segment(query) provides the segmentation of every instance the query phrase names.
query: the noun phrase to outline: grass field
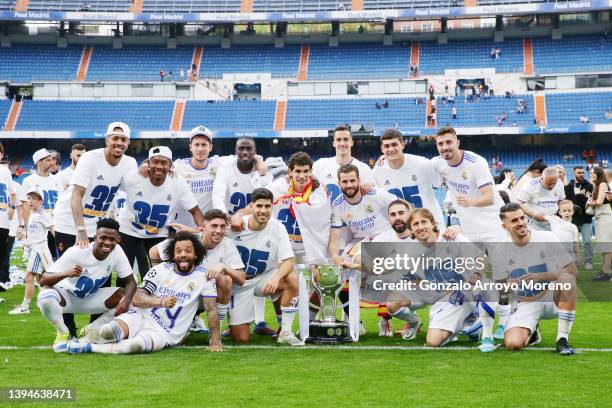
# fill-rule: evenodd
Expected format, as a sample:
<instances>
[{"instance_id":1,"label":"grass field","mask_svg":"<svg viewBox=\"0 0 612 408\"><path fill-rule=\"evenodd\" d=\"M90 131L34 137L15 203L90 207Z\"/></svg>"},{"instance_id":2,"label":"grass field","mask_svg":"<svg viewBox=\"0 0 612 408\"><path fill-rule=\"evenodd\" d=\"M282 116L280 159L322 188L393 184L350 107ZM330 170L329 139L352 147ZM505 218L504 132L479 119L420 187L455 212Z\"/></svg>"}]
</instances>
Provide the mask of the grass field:
<instances>
[{"instance_id":1,"label":"grass field","mask_svg":"<svg viewBox=\"0 0 612 408\"><path fill-rule=\"evenodd\" d=\"M54 354L49 348L54 338L54 329L43 319L33 302L31 315L8 316L6 312L21 300L24 289L20 286L0 295L7 302L0 305L0 387L67 387L75 389L76 400L69 406L123 406L130 407L167 406L330 406L335 407L378 406L512 406L609 406L609 389L612 379L612 304L581 297L570 341L579 351L576 356L562 357L553 352L557 321L542 322L542 345L513 354L503 349L487 354L480 353L473 343L459 341L444 349L432 350L423 348L425 333L410 343L397 338L378 338L376 310L362 310L363 319L370 332L357 343L344 347L308 347L298 350L278 346L269 338L253 336L252 347L239 347L226 340L226 350L221 354L208 353L204 347L208 336L196 334L190 336L185 347L146 355L126 356ZM598 289L598 300L610 299L612 283L589 283L592 272L581 271L581 287ZM79 327L86 323L86 317L76 319ZM273 309L270 304L267 308L271 323ZM0 406L16 406L5 399ZM23 403L18 406L39 405L41 403ZM426 310L419 315L426 320Z\"/></svg>"}]
</instances>

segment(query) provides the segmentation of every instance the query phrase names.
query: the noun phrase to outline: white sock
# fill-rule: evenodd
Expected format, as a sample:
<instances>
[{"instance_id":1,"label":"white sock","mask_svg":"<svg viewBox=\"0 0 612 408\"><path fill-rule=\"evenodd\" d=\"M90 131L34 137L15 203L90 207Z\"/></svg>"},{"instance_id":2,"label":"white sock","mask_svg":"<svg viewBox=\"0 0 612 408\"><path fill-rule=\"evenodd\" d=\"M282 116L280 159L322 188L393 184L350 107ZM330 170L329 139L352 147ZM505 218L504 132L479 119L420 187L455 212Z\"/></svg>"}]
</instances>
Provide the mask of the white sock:
<instances>
[{"instance_id":1,"label":"white sock","mask_svg":"<svg viewBox=\"0 0 612 408\"><path fill-rule=\"evenodd\" d=\"M99 327L99 329L92 332L92 341L95 343L107 343L112 342L116 343L124 339L124 334L121 328L117 322L113 320L109 323L104 324Z\"/></svg>"},{"instance_id":2,"label":"white sock","mask_svg":"<svg viewBox=\"0 0 612 408\"><path fill-rule=\"evenodd\" d=\"M229 309L229 303L227 304L223 304L217 303L217 307L219 322L219 327L222 327L225 318Z\"/></svg>"},{"instance_id":3,"label":"white sock","mask_svg":"<svg viewBox=\"0 0 612 408\"><path fill-rule=\"evenodd\" d=\"M298 298L297 297L290 300L289 306L281 307L282 316L281 319L281 332L292 332L294 318L297 311L298 310L297 303Z\"/></svg>"},{"instance_id":4,"label":"white sock","mask_svg":"<svg viewBox=\"0 0 612 408\"><path fill-rule=\"evenodd\" d=\"M29 309L31 300L30 298L25 298L25 296L22 302L21 308L24 309Z\"/></svg>"},{"instance_id":5,"label":"white sock","mask_svg":"<svg viewBox=\"0 0 612 408\"><path fill-rule=\"evenodd\" d=\"M394 313L393 312L392 316L397 318L406 322L412 327L416 324L417 324L418 320L419 319L417 315L407 307L402 307Z\"/></svg>"},{"instance_id":6,"label":"white sock","mask_svg":"<svg viewBox=\"0 0 612 408\"><path fill-rule=\"evenodd\" d=\"M564 338L569 339L569 334L571 330L573 323L575 315L575 310L558 310L558 324L557 339Z\"/></svg>"},{"instance_id":7,"label":"white sock","mask_svg":"<svg viewBox=\"0 0 612 408\"><path fill-rule=\"evenodd\" d=\"M496 311L499 317L498 320L498 325L504 326L505 327L507 323L510 313L511 309L511 305L501 305L499 303Z\"/></svg>"},{"instance_id":8,"label":"white sock","mask_svg":"<svg viewBox=\"0 0 612 408\"><path fill-rule=\"evenodd\" d=\"M265 297L261 297L255 296L254 299L254 307L255 323L257 324L265 321L265 302L266 298Z\"/></svg>"},{"instance_id":9,"label":"white sock","mask_svg":"<svg viewBox=\"0 0 612 408\"><path fill-rule=\"evenodd\" d=\"M68 333L69 331L67 327L64 323L62 314L63 310L60 304L60 297L59 293L52 289L43 289L39 294L37 304L42 314L55 328L59 332L64 333Z\"/></svg>"},{"instance_id":10,"label":"white sock","mask_svg":"<svg viewBox=\"0 0 612 408\"><path fill-rule=\"evenodd\" d=\"M153 345L149 336L137 336L131 339L122 340L117 343L99 344L91 344L92 352L96 353L113 354L122 354L145 353L153 350Z\"/></svg>"},{"instance_id":11,"label":"white sock","mask_svg":"<svg viewBox=\"0 0 612 408\"><path fill-rule=\"evenodd\" d=\"M484 308L481 301L478 306L479 318L480 323L481 321L482 327L482 338L492 338L493 334L494 318L490 316L488 312ZM496 305L492 305L489 304L495 311Z\"/></svg>"},{"instance_id":12,"label":"white sock","mask_svg":"<svg viewBox=\"0 0 612 408\"><path fill-rule=\"evenodd\" d=\"M99 328L103 325L108 323L112 321L114 318L115 309L109 309L98 317L96 320L88 325L88 329L95 330Z\"/></svg>"}]
</instances>

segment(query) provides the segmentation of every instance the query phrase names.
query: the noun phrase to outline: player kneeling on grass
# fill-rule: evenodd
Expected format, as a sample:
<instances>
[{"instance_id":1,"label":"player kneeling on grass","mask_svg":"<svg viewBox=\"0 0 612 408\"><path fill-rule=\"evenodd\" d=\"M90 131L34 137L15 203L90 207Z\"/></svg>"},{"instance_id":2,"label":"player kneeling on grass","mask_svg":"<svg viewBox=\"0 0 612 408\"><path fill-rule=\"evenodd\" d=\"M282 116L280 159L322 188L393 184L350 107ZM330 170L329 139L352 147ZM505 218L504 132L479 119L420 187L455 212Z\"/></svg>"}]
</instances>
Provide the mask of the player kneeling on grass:
<instances>
[{"instance_id":1,"label":"player kneeling on grass","mask_svg":"<svg viewBox=\"0 0 612 408\"><path fill-rule=\"evenodd\" d=\"M222 351L219 322L216 304L217 293L215 281L207 279L207 269L202 263L206 253L198 238L190 233L180 232L168 244L166 256L171 262L164 262L150 269L133 297L133 304L136 308L120 315L112 321L91 330L79 341L71 341L67 350L72 354L85 353L128 354L133 353L147 353L180 344L188 334L190 326L199 304L199 298L203 299L204 307L207 313L210 336L209 350L215 352Z\"/></svg>"},{"instance_id":2,"label":"player kneeling on grass","mask_svg":"<svg viewBox=\"0 0 612 408\"><path fill-rule=\"evenodd\" d=\"M42 314L58 331L53 347L54 352L66 352L70 338L69 331L63 320L62 313L99 314L115 308L115 316L126 312L131 302L136 286L131 267L122 249L117 245L120 239L118 223L111 219L99 219L94 240L85 248L75 246L68 249L49 269L40 279L41 289L37 302ZM117 279L124 288L110 287L101 287L110 278L113 271L117 272Z\"/></svg>"},{"instance_id":3,"label":"player kneeling on grass","mask_svg":"<svg viewBox=\"0 0 612 408\"><path fill-rule=\"evenodd\" d=\"M532 333L536 330L540 319L558 319L556 350L560 355L574 355L574 350L568 343L568 339L575 315L576 301L576 278L577 270L574 260L554 234L548 231L533 231L529 229L527 217L518 203L508 203L499 210L503 226L509 233L509 242L504 249L504 262L499 263L507 268L503 273L508 277L508 281L517 283L520 287L515 293L516 300L506 326L504 341L508 350L521 350L527 345ZM561 288L532 289L527 286L529 282L542 284L557 283Z\"/></svg>"},{"instance_id":4,"label":"player kneeling on grass","mask_svg":"<svg viewBox=\"0 0 612 408\"><path fill-rule=\"evenodd\" d=\"M48 231L54 232L52 220L43 208L43 200L44 194L40 189L35 187L29 190L27 196L28 204L30 211L27 227L27 239L26 241L24 255L28 253L27 257L27 265L25 277L25 292L22 304L9 311L9 315L26 314L30 314L30 303L35 291L34 278L40 281L40 277L44 272L48 270L53 261L47 242Z\"/></svg>"}]
</instances>

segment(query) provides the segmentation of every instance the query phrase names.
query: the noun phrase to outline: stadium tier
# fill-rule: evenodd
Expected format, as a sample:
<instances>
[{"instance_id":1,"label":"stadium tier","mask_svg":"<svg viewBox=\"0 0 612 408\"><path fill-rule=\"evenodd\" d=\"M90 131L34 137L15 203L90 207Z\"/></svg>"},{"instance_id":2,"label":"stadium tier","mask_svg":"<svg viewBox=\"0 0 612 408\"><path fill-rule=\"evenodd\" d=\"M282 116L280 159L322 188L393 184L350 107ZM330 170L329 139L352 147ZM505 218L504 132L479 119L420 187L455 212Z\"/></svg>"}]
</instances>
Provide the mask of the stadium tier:
<instances>
[{"instance_id":1,"label":"stadium tier","mask_svg":"<svg viewBox=\"0 0 612 408\"><path fill-rule=\"evenodd\" d=\"M351 0L255 0L253 3L253 12L294 12L317 11L351 10Z\"/></svg>"},{"instance_id":2,"label":"stadium tier","mask_svg":"<svg viewBox=\"0 0 612 408\"><path fill-rule=\"evenodd\" d=\"M211 12L240 12L242 1L240 0L155 0L145 0L143 4L143 12L179 12L188 13Z\"/></svg>"},{"instance_id":3,"label":"stadium tier","mask_svg":"<svg viewBox=\"0 0 612 408\"><path fill-rule=\"evenodd\" d=\"M131 0L29 0L28 11L85 11L108 12L127 12L130 8Z\"/></svg>"},{"instance_id":4,"label":"stadium tier","mask_svg":"<svg viewBox=\"0 0 612 408\"><path fill-rule=\"evenodd\" d=\"M66 48L58 48L53 46L41 45L21 45L9 48L0 48L0 81L5 80L15 83L28 83L34 81L50 80L63 81L72 81L76 80L79 65L83 51L83 48L79 46L70 46Z\"/></svg>"},{"instance_id":5,"label":"stadium tier","mask_svg":"<svg viewBox=\"0 0 612 408\"><path fill-rule=\"evenodd\" d=\"M581 36L579 37L564 38L563 40L554 40L547 38L535 38L532 40L533 48L533 59L536 72L540 74L559 73L602 72L612 71L612 41L601 36ZM571 61L571 64L564 64L563 61Z\"/></svg>"},{"instance_id":6,"label":"stadium tier","mask_svg":"<svg viewBox=\"0 0 612 408\"><path fill-rule=\"evenodd\" d=\"M205 122L208 128L218 130L271 130L274 125L276 101L218 101L214 102L202 101L188 101L187 103L182 126L183 130L189 130Z\"/></svg>"},{"instance_id":7,"label":"stadium tier","mask_svg":"<svg viewBox=\"0 0 612 408\"><path fill-rule=\"evenodd\" d=\"M291 78L297 78L300 58L300 46L289 46L281 48L275 48L272 46L237 46L230 49L225 49L218 47L204 47L202 57L202 62L200 72L200 77L220 78L225 73L271 73L272 77Z\"/></svg>"},{"instance_id":8,"label":"stadium tier","mask_svg":"<svg viewBox=\"0 0 612 408\"><path fill-rule=\"evenodd\" d=\"M159 81L161 68L168 77L172 72L173 80L181 80L180 73L182 69L184 74L183 79L187 79L187 73L191 69L194 47L178 47L174 50L160 47L126 47L119 49L102 46L95 46L92 52L86 79L92 81Z\"/></svg>"},{"instance_id":9,"label":"stadium tier","mask_svg":"<svg viewBox=\"0 0 612 408\"><path fill-rule=\"evenodd\" d=\"M534 122L533 103L533 98L528 95L512 98L507 98L504 96L494 96L488 99L482 98L478 102L475 98L471 101L467 101L462 97L457 97L454 104L446 104L442 103L441 98L437 98L438 125L448 125L456 127L489 126L489 127L498 125L498 118L504 114L506 118L502 124L506 126L515 124L518 126L533 126ZM525 113L517 113L519 99L526 102L526 108ZM454 106L457 111L457 119L453 119L451 111Z\"/></svg>"},{"instance_id":10,"label":"stadium tier","mask_svg":"<svg viewBox=\"0 0 612 408\"><path fill-rule=\"evenodd\" d=\"M4 129L4 125L9 112L12 104L12 101L7 99L0 99L0 129L2 130Z\"/></svg>"},{"instance_id":11,"label":"stadium tier","mask_svg":"<svg viewBox=\"0 0 612 408\"><path fill-rule=\"evenodd\" d=\"M11 11L15 9L15 6L16 0L7 0L0 2L0 10L4 11L8 10L12 10Z\"/></svg>"},{"instance_id":12,"label":"stadium tier","mask_svg":"<svg viewBox=\"0 0 612 408\"><path fill-rule=\"evenodd\" d=\"M491 68L503 73L523 72L523 40L509 39L501 43L483 40L465 41L450 41L446 44L438 44L434 42L423 42L419 43L420 48L419 67L422 74L443 74L445 69L460 69ZM492 59L491 52L492 48L500 48L500 59Z\"/></svg>"},{"instance_id":13,"label":"stadium tier","mask_svg":"<svg viewBox=\"0 0 612 408\"><path fill-rule=\"evenodd\" d=\"M386 128L395 127L424 127L425 119L425 104L416 105L414 98L388 99L388 108L376 109L375 104L384 102L379 99L335 99L313 100L289 100L287 104L286 122L285 129L332 129L339 124L339 117L343 123L366 125L366 127Z\"/></svg>"},{"instance_id":14,"label":"stadium tier","mask_svg":"<svg viewBox=\"0 0 612 408\"><path fill-rule=\"evenodd\" d=\"M65 130L95 132L102 132L110 122L121 121L129 124L132 131L145 130L168 130L171 121L174 105L174 101L81 101L35 100L23 102L16 130Z\"/></svg>"},{"instance_id":15,"label":"stadium tier","mask_svg":"<svg viewBox=\"0 0 612 408\"><path fill-rule=\"evenodd\" d=\"M378 44L343 44L338 47L330 47L323 45L311 45L309 50L308 73L308 79L312 80L355 79L406 78L409 76L410 58L411 47L397 44L383 47Z\"/></svg>"},{"instance_id":16,"label":"stadium tier","mask_svg":"<svg viewBox=\"0 0 612 408\"><path fill-rule=\"evenodd\" d=\"M595 92L593 93L570 93L546 94L546 111L549 124L558 125L575 125L580 124L580 116L586 116L589 123L612 123L612 93Z\"/></svg>"}]
</instances>

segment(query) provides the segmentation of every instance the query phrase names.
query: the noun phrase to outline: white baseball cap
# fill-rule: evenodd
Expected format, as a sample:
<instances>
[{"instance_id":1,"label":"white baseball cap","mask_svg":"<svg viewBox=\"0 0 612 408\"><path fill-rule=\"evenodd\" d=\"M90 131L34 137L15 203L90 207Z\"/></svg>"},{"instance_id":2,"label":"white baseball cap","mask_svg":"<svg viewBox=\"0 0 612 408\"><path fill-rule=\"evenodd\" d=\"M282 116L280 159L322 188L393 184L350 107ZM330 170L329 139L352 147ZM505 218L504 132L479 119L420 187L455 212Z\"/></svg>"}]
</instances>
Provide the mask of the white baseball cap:
<instances>
[{"instance_id":1,"label":"white baseball cap","mask_svg":"<svg viewBox=\"0 0 612 408\"><path fill-rule=\"evenodd\" d=\"M197 136L202 136L207 137L212 143L213 135L212 133L207 127L203 126L198 126L194 128L190 131L189 137L191 142L193 138Z\"/></svg>"},{"instance_id":2,"label":"white baseball cap","mask_svg":"<svg viewBox=\"0 0 612 408\"><path fill-rule=\"evenodd\" d=\"M35 164L39 161L51 155L51 151L50 153L46 148L43 148L38 150L32 155L34 163Z\"/></svg>"},{"instance_id":3,"label":"white baseball cap","mask_svg":"<svg viewBox=\"0 0 612 408\"><path fill-rule=\"evenodd\" d=\"M35 194L39 196L41 198L39 199L44 199L44 194L42 190L36 186L31 187L27 193L27 195L31 194Z\"/></svg>"},{"instance_id":4,"label":"white baseball cap","mask_svg":"<svg viewBox=\"0 0 612 408\"><path fill-rule=\"evenodd\" d=\"M168 158L171 162L172 160L172 152L168 147L164 146L154 146L156 147L152 147L149 151L149 159L153 157L154 156L162 156Z\"/></svg>"},{"instance_id":5,"label":"white baseball cap","mask_svg":"<svg viewBox=\"0 0 612 408\"><path fill-rule=\"evenodd\" d=\"M108 125L106 133L106 136L118 135L122 135L127 137L129 140L131 132L129 127L127 124L120 122L113 122ZM115 131L116 128L120 128L122 130L121 132Z\"/></svg>"}]
</instances>

